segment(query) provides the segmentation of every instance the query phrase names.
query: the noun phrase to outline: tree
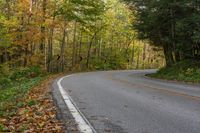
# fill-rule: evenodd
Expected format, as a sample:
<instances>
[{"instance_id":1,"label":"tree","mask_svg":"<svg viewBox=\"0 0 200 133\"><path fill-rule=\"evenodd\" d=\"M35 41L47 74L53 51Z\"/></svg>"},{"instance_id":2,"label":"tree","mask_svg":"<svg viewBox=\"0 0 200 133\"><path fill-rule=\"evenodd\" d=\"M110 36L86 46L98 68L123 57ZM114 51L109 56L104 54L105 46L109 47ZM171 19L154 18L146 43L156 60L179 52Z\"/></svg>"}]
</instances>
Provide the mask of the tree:
<instances>
[{"instance_id":1,"label":"tree","mask_svg":"<svg viewBox=\"0 0 200 133\"><path fill-rule=\"evenodd\" d=\"M105 1L101 0L52 0L19 0L15 1L5 0L7 1L0 0L0 33L1 37L0 48L0 64L7 63L11 68L29 67L34 65L39 66L45 71L51 72L55 72L67 70L103 69L125 69L134 68L137 66L132 62L137 59L136 53L141 59L142 55L139 51L145 47L143 45L138 45L139 41L135 38L136 32L132 27L132 24L134 20L134 15L125 4L118 0L109 0ZM146 64L147 60L138 60L139 67L142 66L141 63ZM146 50L145 55L148 54Z\"/></svg>"},{"instance_id":2,"label":"tree","mask_svg":"<svg viewBox=\"0 0 200 133\"><path fill-rule=\"evenodd\" d=\"M164 0L160 1L156 0L143 0L139 1L133 0L125 0L131 3L130 6L136 15L136 20L134 26L138 32L138 37L141 39L148 39L154 46L163 47L164 52L167 65L168 67L177 62L184 59L190 58L194 58L192 53L194 46L199 44L199 39L195 40L194 38L198 38L199 34L199 19L200 13L198 3L196 0L189 1L185 0Z\"/></svg>"}]
</instances>

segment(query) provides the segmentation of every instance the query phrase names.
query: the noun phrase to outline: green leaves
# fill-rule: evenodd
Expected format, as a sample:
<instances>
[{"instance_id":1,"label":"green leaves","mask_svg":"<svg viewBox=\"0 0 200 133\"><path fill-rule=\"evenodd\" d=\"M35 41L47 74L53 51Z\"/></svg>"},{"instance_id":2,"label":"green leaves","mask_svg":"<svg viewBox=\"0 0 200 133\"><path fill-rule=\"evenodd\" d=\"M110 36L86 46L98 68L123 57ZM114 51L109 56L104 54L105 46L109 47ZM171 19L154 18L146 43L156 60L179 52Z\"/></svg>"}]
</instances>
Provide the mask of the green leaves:
<instances>
[{"instance_id":1,"label":"green leaves","mask_svg":"<svg viewBox=\"0 0 200 133\"><path fill-rule=\"evenodd\" d=\"M158 72L158 73L150 75L151 76L153 77L166 79L171 80L185 81L188 82L200 83L200 68L199 70L200 63L196 61L190 60L185 60L173 65L172 67L168 67L160 69Z\"/></svg>"},{"instance_id":2,"label":"green leaves","mask_svg":"<svg viewBox=\"0 0 200 133\"><path fill-rule=\"evenodd\" d=\"M104 3L100 0L65 0L61 3L60 4L58 9L59 15L63 15L66 20L71 21L75 20L79 22L86 21L95 20L98 16L102 14L104 7Z\"/></svg>"},{"instance_id":3,"label":"green leaves","mask_svg":"<svg viewBox=\"0 0 200 133\"><path fill-rule=\"evenodd\" d=\"M195 57L191 54L195 47L200 47L199 45L200 39L199 41L200 31L200 18L199 3L195 0L188 1L186 0L139 0L141 1L135 0L125 0L130 2L137 17L135 23L134 21L134 26L137 30L139 34L137 35L141 39L146 39L150 41L153 45L157 46L162 47L167 51L174 54L175 58L170 59L175 62L179 61L181 57L181 59L189 58L193 58ZM166 55L165 54L166 58L171 58L170 55ZM170 47L171 51L169 49L165 49L165 47ZM183 55L176 56L181 53Z\"/></svg>"},{"instance_id":4,"label":"green leaves","mask_svg":"<svg viewBox=\"0 0 200 133\"><path fill-rule=\"evenodd\" d=\"M10 46L10 42L11 43L9 34L8 33L7 35L8 31L7 27L4 26L4 22L5 18L6 17L0 16L0 47L5 47L6 48Z\"/></svg>"}]
</instances>

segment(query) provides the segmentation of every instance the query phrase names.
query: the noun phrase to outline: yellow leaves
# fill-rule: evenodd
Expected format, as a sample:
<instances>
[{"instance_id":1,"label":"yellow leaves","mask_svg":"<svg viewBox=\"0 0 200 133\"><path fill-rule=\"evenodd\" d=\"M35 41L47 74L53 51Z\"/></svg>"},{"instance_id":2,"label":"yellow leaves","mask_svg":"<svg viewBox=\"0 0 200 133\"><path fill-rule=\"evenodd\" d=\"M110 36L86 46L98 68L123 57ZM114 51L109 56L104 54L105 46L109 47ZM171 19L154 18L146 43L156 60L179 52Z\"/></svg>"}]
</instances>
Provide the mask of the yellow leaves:
<instances>
[{"instance_id":1,"label":"yellow leaves","mask_svg":"<svg viewBox=\"0 0 200 133\"><path fill-rule=\"evenodd\" d=\"M28 61L29 64L27 65L35 65L36 64L41 65L41 68L44 62L42 59L44 59L44 57L41 53L37 52L37 53L29 58L29 63Z\"/></svg>"},{"instance_id":2,"label":"yellow leaves","mask_svg":"<svg viewBox=\"0 0 200 133\"><path fill-rule=\"evenodd\" d=\"M18 5L17 3L18 11L24 12L28 12L27 13L29 12L30 4L30 0L18 0Z\"/></svg>"}]
</instances>

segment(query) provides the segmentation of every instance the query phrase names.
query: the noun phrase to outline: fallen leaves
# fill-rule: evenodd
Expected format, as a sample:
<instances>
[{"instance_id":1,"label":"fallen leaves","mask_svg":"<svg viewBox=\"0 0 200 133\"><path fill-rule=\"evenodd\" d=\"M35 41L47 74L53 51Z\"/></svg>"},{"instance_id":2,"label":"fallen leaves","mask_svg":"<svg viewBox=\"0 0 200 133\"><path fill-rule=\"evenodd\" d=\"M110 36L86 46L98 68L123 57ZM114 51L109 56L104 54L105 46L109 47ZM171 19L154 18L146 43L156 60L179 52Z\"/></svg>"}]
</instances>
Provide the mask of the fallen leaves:
<instances>
[{"instance_id":1,"label":"fallen leaves","mask_svg":"<svg viewBox=\"0 0 200 133\"><path fill-rule=\"evenodd\" d=\"M4 127L3 130L6 132L18 132L31 133L35 132L44 133L60 133L64 132L62 127L62 123L57 120L56 117L56 109L54 106L53 101L50 94L50 85L51 81L56 77L54 76L49 78L36 87L35 87L29 92L27 96L23 101L18 101L24 103L24 105L19 107L16 114L12 117L8 119L0 119L0 123L3 123Z\"/></svg>"}]
</instances>

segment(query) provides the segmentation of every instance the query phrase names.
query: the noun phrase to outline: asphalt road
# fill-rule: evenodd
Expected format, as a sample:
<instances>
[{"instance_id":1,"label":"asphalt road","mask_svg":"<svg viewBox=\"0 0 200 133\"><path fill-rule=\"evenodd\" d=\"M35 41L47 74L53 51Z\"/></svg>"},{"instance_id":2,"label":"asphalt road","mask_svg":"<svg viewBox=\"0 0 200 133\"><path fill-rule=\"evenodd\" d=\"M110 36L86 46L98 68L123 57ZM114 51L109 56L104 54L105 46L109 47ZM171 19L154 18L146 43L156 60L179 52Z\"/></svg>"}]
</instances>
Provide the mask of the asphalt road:
<instances>
[{"instance_id":1,"label":"asphalt road","mask_svg":"<svg viewBox=\"0 0 200 133\"><path fill-rule=\"evenodd\" d=\"M144 71L119 71L97 72L75 74L69 77L63 79L61 83L81 111L89 121L98 133L200 133L200 85L189 85L158 80L148 78L144 76L145 74L155 72L155 70L146 70Z\"/></svg>"}]
</instances>

